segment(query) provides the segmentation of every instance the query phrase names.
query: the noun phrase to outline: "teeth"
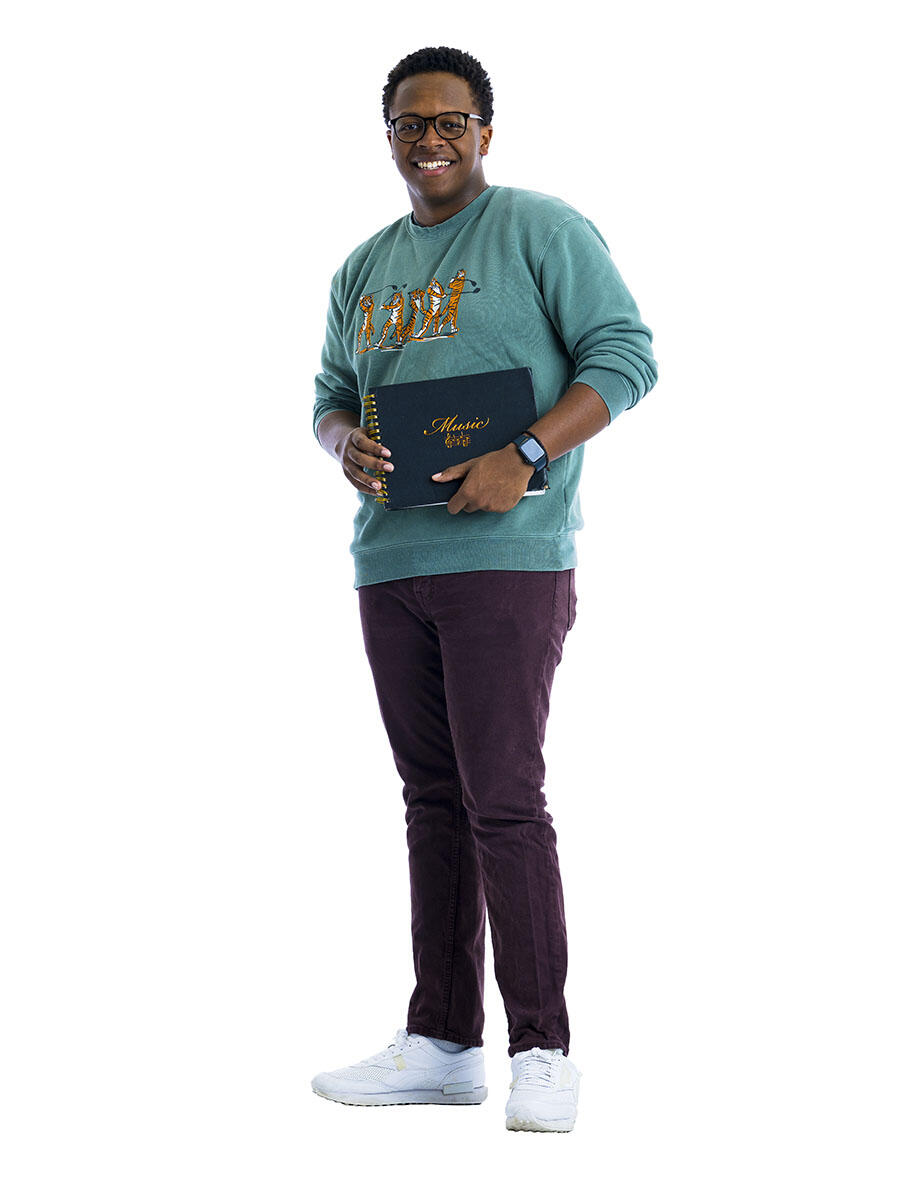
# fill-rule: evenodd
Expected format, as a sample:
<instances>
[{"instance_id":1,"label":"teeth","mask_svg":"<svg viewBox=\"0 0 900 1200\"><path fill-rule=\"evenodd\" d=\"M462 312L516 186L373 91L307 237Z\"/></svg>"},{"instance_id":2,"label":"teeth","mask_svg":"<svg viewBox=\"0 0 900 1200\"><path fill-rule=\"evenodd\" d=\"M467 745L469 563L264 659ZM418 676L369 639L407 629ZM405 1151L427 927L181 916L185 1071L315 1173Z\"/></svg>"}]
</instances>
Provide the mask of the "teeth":
<instances>
[{"instance_id":1,"label":"teeth","mask_svg":"<svg viewBox=\"0 0 900 1200\"><path fill-rule=\"evenodd\" d=\"M421 169L435 169L444 166L449 166L450 164L449 160L436 160L429 162L417 162L417 167Z\"/></svg>"}]
</instances>

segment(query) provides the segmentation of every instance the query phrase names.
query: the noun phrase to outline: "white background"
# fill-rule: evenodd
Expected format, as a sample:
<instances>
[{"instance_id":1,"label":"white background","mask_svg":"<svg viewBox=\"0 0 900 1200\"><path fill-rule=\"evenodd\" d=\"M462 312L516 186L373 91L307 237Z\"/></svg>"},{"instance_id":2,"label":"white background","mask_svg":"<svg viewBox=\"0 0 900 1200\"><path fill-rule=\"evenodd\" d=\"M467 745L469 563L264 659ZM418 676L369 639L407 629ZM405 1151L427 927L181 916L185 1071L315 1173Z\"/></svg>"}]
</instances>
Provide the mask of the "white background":
<instances>
[{"instance_id":1,"label":"white background","mask_svg":"<svg viewBox=\"0 0 900 1200\"><path fill-rule=\"evenodd\" d=\"M618 1198L897 1197L898 1175L896 456L896 116L893 57L879 4L426 6L330 5L312 15L291 3L6 3L0 33L2 302L3 824L0 857L4 1193L7 1197L294 1197L315 1186L319 1195L584 1195L574 1173L589 1165L595 1194ZM587 447L576 622L558 673L545 751L569 913L571 1057L585 1074L578 1124L570 1137L509 1135L502 1124L509 1073L503 1008L488 963L486 1047L489 1099L480 1108L349 1108L313 1097L310 1076L375 1052L404 1021L412 980L403 806L362 649L348 547L356 495L312 438L311 409L330 276L353 246L409 209L384 139L380 93L389 68L412 49L447 42L473 52L489 69L497 101L487 180L561 195L596 222L655 336L659 386Z\"/></svg>"}]
</instances>

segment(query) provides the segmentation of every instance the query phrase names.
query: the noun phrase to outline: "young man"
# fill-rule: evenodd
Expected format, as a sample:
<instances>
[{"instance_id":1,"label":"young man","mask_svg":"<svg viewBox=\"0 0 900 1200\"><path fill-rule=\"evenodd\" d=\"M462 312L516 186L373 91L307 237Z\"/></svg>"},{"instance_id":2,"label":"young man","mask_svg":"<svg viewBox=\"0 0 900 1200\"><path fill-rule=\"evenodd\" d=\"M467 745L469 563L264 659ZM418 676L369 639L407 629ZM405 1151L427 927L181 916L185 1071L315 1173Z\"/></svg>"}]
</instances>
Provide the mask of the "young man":
<instances>
[{"instance_id":1,"label":"young man","mask_svg":"<svg viewBox=\"0 0 900 1200\"><path fill-rule=\"evenodd\" d=\"M411 53L390 72L383 98L389 150L409 192L413 211L359 246L334 276L314 412L314 433L360 495L352 545L364 640L384 724L403 785L410 867L415 978L406 1023L387 1048L356 1065L316 1076L312 1089L325 1098L355 1104L478 1103L486 1097L482 1051L485 912L490 923L496 976L508 1018L513 1079L506 1111L508 1129L565 1131L574 1126L580 1071L568 1060L569 1024L563 992L567 966L566 927L555 832L545 799L542 749L553 675L575 617L575 531L582 527L578 490L585 442L649 391L657 378L649 334L594 225L560 200L520 189L487 186L483 162L492 141L492 90L482 66L468 54L441 46ZM377 500L381 484L368 472L404 470L361 426L361 398L378 385L472 374L516 367L531 367L539 418L507 445L442 472L459 485L446 505L388 511ZM534 469L549 463L549 491L523 498Z\"/></svg>"}]
</instances>

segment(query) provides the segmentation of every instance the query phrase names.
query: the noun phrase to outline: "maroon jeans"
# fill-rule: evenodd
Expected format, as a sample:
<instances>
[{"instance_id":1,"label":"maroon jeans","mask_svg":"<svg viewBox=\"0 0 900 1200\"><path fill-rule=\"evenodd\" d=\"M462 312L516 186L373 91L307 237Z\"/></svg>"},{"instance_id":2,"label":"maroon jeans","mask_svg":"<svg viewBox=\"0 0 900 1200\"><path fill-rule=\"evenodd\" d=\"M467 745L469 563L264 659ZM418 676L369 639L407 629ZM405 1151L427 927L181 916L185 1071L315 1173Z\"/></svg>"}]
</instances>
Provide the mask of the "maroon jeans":
<instances>
[{"instance_id":1,"label":"maroon jeans","mask_svg":"<svg viewBox=\"0 0 900 1200\"><path fill-rule=\"evenodd\" d=\"M569 1049L569 1026L563 992L567 968L566 924L554 826L545 801L543 746L553 676L575 617L574 569L558 571L476 571L408 578L358 587L363 636L383 721L403 785L409 855L415 985L408 1009L408 1032L482 1046L485 931L485 907L490 924L496 977L507 1015L511 1054L533 1047Z\"/></svg>"}]
</instances>

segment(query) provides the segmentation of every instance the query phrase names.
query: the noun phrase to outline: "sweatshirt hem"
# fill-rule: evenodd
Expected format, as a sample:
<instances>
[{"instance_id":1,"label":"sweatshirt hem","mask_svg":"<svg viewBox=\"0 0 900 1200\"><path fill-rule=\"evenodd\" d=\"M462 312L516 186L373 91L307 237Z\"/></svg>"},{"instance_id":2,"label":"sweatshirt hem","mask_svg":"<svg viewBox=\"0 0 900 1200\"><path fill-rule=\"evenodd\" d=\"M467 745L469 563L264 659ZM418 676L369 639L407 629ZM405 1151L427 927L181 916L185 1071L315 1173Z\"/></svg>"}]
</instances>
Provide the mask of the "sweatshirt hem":
<instances>
[{"instance_id":1,"label":"sweatshirt hem","mask_svg":"<svg viewBox=\"0 0 900 1200\"><path fill-rule=\"evenodd\" d=\"M355 573L354 588L404 578L484 570L529 571L550 571L567 570L578 565L573 533L550 537L526 536L513 538L484 536L450 541L414 542L354 551Z\"/></svg>"}]
</instances>

